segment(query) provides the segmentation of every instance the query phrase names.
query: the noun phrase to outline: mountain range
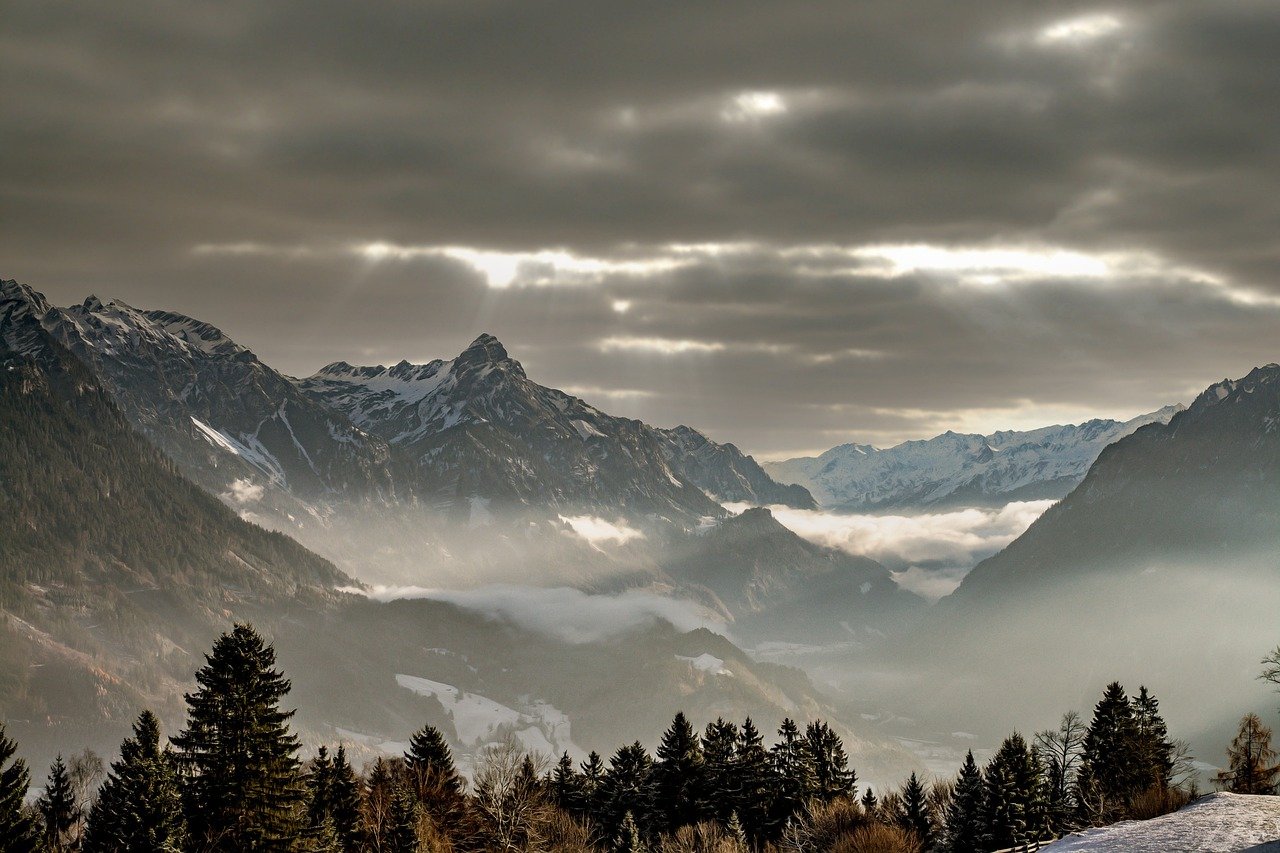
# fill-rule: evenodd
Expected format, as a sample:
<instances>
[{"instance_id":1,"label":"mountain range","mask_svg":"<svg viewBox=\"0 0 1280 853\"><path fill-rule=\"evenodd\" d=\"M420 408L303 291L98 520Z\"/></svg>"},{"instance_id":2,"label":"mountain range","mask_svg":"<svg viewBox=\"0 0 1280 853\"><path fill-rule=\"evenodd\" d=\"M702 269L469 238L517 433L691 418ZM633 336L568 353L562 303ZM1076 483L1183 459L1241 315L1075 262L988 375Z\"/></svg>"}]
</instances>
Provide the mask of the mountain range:
<instances>
[{"instance_id":1,"label":"mountain range","mask_svg":"<svg viewBox=\"0 0 1280 853\"><path fill-rule=\"evenodd\" d=\"M779 482L796 484L808 490L823 507L854 511L901 510L948 506L1000 505L1013 501L1062 498L1072 490L1104 448L1149 423L1166 423L1183 407L1174 405L1124 421L1097 419L1074 425L1055 425L1028 431L998 431L988 435L948 432L927 440L910 441L885 449L856 444L839 445L815 457L800 457L763 464L766 472Z\"/></svg>"},{"instance_id":2,"label":"mountain range","mask_svg":"<svg viewBox=\"0 0 1280 853\"><path fill-rule=\"evenodd\" d=\"M626 730L655 738L673 714L672 696L693 714L774 719L790 714L832 718L869 763L889 775L911 759L893 743L863 738L800 672L753 660L721 635L678 629L659 618L613 626L597 641L567 639L480 608L429 600L372 601L360 594L358 582L288 537L242 519L220 499L184 477L183 466L147 441L154 435L176 440L183 418L196 407L223 430L249 406L219 419L208 392L237 390L244 404L275 392L285 400L266 421L296 430L304 412L327 418L324 431L358 445L332 465L306 464L301 475L284 463L258 471L311 496L340 488L336 471L382 441L354 425L329 431L330 410L273 382L273 374L248 353L206 331L196 345L173 333L172 315L147 320L166 326L162 335L138 318L148 316L117 304L53 315L38 294L7 282L0 304L0 646L0 716L41 764L70 742L110 750L141 707L152 707L174 726L200 650L233 620L250 620L275 641L307 712L298 722L308 742L342 739L368 755L404 749L400 740L427 721L448 731L463 758L512 730L530 746L574 751L611 747ZM247 432L217 432L240 443L215 459L255 467L262 459L244 459ZM396 493L363 476L354 480L366 500L388 501ZM121 367L146 346L175 359L160 365L140 358L129 371ZM118 399L149 415L138 422L125 416ZM94 368L131 393L109 392ZM156 397L169 402L163 413L140 403ZM219 367L204 358L209 352L231 363ZM663 450L649 443L655 465Z\"/></svg>"}]
</instances>

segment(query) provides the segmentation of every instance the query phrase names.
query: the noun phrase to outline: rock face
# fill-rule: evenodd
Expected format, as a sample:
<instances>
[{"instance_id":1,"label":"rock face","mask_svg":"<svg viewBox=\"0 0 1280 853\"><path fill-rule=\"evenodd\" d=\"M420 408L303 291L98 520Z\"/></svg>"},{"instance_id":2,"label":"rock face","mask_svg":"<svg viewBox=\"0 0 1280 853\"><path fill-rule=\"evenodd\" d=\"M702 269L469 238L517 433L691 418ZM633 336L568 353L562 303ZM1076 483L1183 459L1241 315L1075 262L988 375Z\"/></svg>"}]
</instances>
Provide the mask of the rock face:
<instances>
[{"instance_id":1,"label":"rock face","mask_svg":"<svg viewBox=\"0 0 1280 853\"><path fill-rule=\"evenodd\" d=\"M143 310L93 297L67 309L56 308L24 284L0 282L0 341L17 352L48 336L82 363L136 430L177 464L185 475L253 521L287 532L352 571L381 582L480 582L490 569L533 580L552 566L567 570L556 580L568 582L604 569L617 574L616 557L566 533L561 516L592 516L670 535L686 535L707 520L728 515L716 499L812 506L805 490L776 483L749 457L683 426L669 431L610 415L569 394L536 384L496 338L483 334L454 359L361 368L339 362L302 381L284 376L210 324L170 311Z\"/></svg>"},{"instance_id":2,"label":"rock face","mask_svg":"<svg viewBox=\"0 0 1280 853\"><path fill-rule=\"evenodd\" d=\"M253 484L262 494L258 502L289 509L292 498L311 502L340 492L347 500L390 499L395 496L393 461L385 443L356 429L346 418L314 403L285 378L209 324L168 311L141 311L116 300L104 303L93 296L67 309L54 308L30 289L9 281L4 292L8 329L34 321L88 367L132 424L202 486L216 493L228 492L237 481Z\"/></svg>"},{"instance_id":3,"label":"rock face","mask_svg":"<svg viewBox=\"0 0 1280 853\"><path fill-rule=\"evenodd\" d=\"M673 429L660 431L664 452L671 466L704 490L723 501L758 505L783 505L800 509L816 509L817 503L804 486L782 484L771 478L753 458L744 454L734 444L717 444L690 427L680 425Z\"/></svg>"},{"instance_id":4,"label":"rock face","mask_svg":"<svg viewBox=\"0 0 1280 853\"><path fill-rule=\"evenodd\" d=\"M1052 426L1030 431L999 431L989 435L946 433L925 441L910 441L888 449L852 444L838 446L816 457L802 457L764 465L766 472L778 481L806 486L822 506L853 510L907 509L961 504L978 505L1002 504L1012 500L1031 500L1063 497L1082 479L1103 448L1149 423L1166 423L1183 407L1171 406L1127 421L1093 420L1077 425Z\"/></svg>"},{"instance_id":5,"label":"rock face","mask_svg":"<svg viewBox=\"0 0 1280 853\"><path fill-rule=\"evenodd\" d=\"M455 358L416 366L405 361L392 367L356 367L339 361L298 384L312 399L344 414L359 428L382 439L412 458L441 501L456 501L476 495L503 504L554 506L569 511L587 510L596 514L655 515L687 526L724 512L706 493L736 500L806 502L804 490L784 487L769 479L755 462L730 445L718 445L686 427L662 431L635 420L612 416L566 393L534 383L495 337L483 334Z\"/></svg>"}]
</instances>

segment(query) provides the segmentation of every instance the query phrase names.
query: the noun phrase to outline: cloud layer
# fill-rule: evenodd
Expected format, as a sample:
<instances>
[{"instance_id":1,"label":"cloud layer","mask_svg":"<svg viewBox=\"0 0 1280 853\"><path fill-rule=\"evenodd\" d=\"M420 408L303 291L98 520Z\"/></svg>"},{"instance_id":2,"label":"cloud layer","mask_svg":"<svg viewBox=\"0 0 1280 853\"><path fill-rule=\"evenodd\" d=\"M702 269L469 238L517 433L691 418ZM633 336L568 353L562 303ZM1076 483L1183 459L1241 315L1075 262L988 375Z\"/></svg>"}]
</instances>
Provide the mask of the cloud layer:
<instances>
[{"instance_id":1,"label":"cloud layer","mask_svg":"<svg viewBox=\"0 0 1280 853\"><path fill-rule=\"evenodd\" d=\"M421 598L447 602L498 619L507 620L521 627L572 643L588 643L621 636L665 620L683 632L705 627L722 634L726 633L725 624L695 603L641 591L627 591L612 595L594 595L570 588L543 588L508 585L497 585L468 590L446 590L417 587L375 587L368 595L380 601Z\"/></svg>"},{"instance_id":2,"label":"cloud layer","mask_svg":"<svg viewBox=\"0 0 1280 853\"><path fill-rule=\"evenodd\" d=\"M847 514L820 510L802 510L774 505L771 510L777 520L797 534L813 542L877 560L893 570L900 585L929 598L937 598L950 592L974 565L1003 548L1024 532L1054 501L1011 502L1000 508L970 507L948 511L910 515ZM739 511L747 505L728 505L731 510Z\"/></svg>"},{"instance_id":3,"label":"cloud layer","mask_svg":"<svg viewBox=\"0 0 1280 853\"><path fill-rule=\"evenodd\" d=\"M1280 8L1263 0L1089 4L765 2L662 8L579 1L550 5L488 0L393 5L228 1L215 12L188 5L10 2L0 52L6 97L0 111L0 201L12 214L0 234L5 270L64 303L95 292L207 318L284 370L303 375L332 360L387 363L452 355L482 330L498 334L541 382L599 389L598 404L669 427L684 421L763 455L798 455L849 440L882 444L933 434L980 410L983 432L1057 412L1056 420L1131 415L1184 399L1210 382L1276 359L1280 200L1280 76L1268 73L1280 35Z\"/></svg>"}]
</instances>

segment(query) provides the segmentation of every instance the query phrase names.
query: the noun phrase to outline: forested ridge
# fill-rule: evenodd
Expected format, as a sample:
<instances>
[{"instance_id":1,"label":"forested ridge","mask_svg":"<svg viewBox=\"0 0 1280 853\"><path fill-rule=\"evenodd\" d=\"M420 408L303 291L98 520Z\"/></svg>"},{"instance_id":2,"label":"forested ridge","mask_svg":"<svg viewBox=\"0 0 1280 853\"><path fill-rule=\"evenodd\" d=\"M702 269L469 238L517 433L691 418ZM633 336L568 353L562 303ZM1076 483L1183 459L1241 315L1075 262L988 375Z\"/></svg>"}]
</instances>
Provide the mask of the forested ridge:
<instances>
[{"instance_id":1,"label":"forested ridge","mask_svg":"<svg viewBox=\"0 0 1280 853\"><path fill-rule=\"evenodd\" d=\"M453 851L545 851L549 853L806 853L883 851L981 853L1053 838L1072 829L1168 814L1197 796L1188 755L1167 731L1156 699L1144 686L1131 698L1118 682L1108 685L1088 722L1069 712L1059 728L1028 738L1012 733L982 768L971 753L954 779L925 781L914 774L897 790L861 790L840 738L821 720L802 726L786 718L770 739L749 718L738 724L717 718L700 731L678 712L652 755L638 742L622 746L606 759L594 751L582 762L525 752L514 738L485 749L470 785L456 768L446 737L430 724L413 733L404 756L380 758L359 772L341 744L304 762L283 701L292 685L276 664L275 649L248 624L239 624L216 640L186 697L187 723L166 745L155 715L143 710L104 778L91 757L57 758L35 806L25 804L31 774L0 729L0 851L308 851L330 853L447 853ZM1226 789L1246 793L1275 793L1280 770L1267 728L1248 714L1217 781ZM1280 684L1280 652L1275 650L1262 677Z\"/></svg>"}]
</instances>

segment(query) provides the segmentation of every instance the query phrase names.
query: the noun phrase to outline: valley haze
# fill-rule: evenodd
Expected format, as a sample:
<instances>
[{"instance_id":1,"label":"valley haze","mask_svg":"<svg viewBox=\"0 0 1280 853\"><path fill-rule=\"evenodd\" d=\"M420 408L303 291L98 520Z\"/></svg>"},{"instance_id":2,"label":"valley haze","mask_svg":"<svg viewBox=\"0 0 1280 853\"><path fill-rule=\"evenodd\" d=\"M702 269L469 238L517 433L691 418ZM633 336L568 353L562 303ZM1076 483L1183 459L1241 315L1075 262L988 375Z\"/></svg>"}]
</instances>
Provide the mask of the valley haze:
<instances>
[{"instance_id":1,"label":"valley haze","mask_svg":"<svg viewBox=\"0 0 1280 853\"><path fill-rule=\"evenodd\" d=\"M0 853L238 853L243 850L373 853L989 853L1006 849L1223 851L1280 844L1280 619L1280 5L1266 0L1026 3L913 0L623 4L611 0L219 3L7 0L0 33L0 628Z\"/></svg>"}]
</instances>

